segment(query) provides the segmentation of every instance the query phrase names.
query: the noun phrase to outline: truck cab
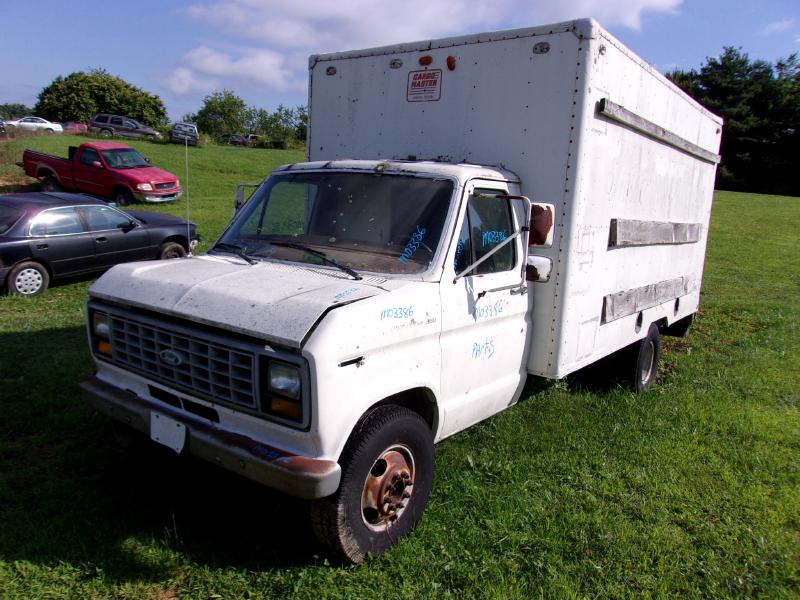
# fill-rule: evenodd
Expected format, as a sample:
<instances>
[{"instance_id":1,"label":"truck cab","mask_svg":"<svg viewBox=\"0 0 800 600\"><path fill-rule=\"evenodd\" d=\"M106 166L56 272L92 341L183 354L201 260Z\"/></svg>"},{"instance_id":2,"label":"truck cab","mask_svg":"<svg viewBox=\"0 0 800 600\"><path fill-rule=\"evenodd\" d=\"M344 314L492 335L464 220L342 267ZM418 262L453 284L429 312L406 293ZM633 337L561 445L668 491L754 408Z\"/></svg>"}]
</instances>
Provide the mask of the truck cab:
<instances>
[{"instance_id":1,"label":"truck cab","mask_svg":"<svg viewBox=\"0 0 800 600\"><path fill-rule=\"evenodd\" d=\"M89 301L89 334L98 372L82 383L85 398L100 410L178 451L188 450L275 488L304 498L323 499L355 486L361 496L364 480L343 487L341 458L359 425L379 408L396 407L409 412L424 444L415 450L404 441L401 465L385 477L406 474L415 482L401 490L400 496L416 485L415 503L424 506L432 476L432 444L507 407L518 398L525 380L530 314L526 278L529 202L521 196L515 174L495 168L437 163L363 160L290 164L275 170L240 209L209 254L173 263L121 265L92 285ZM371 533L390 526L398 512L372 502ZM380 535L359 549L359 556L375 551Z\"/></svg>"}]
</instances>

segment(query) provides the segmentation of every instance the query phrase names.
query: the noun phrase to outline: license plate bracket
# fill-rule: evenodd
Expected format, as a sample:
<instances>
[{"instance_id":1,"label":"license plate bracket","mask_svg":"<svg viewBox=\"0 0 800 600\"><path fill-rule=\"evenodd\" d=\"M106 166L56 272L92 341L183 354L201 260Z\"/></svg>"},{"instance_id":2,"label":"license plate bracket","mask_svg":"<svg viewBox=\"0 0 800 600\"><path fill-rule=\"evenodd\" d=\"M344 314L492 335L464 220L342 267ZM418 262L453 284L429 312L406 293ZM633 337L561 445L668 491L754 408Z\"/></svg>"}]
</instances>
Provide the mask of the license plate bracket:
<instances>
[{"instance_id":1,"label":"license plate bracket","mask_svg":"<svg viewBox=\"0 0 800 600\"><path fill-rule=\"evenodd\" d=\"M165 415L155 412L150 412L150 436L152 440L169 448L180 454L184 447L187 435L186 426L174 419Z\"/></svg>"}]
</instances>

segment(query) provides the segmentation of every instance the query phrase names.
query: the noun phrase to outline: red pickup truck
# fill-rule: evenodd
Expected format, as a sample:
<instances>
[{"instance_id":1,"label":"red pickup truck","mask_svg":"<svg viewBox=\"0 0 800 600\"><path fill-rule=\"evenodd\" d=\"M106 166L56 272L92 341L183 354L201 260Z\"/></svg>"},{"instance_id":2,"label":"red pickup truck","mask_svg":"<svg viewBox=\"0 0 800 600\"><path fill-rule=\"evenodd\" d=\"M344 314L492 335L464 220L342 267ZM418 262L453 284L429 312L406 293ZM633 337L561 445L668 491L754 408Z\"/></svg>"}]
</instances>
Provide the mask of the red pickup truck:
<instances>
[{"instance_id":1,"label":"red pickup truck","mask_svg":"<svg viewBox=\"0 0 800 600\"><path fill-rule=\"evenodd\" d=\"M69 146L69 158L63 158L26 149L23 154L23 161L16 163L30 176L41 180L44 191L76 190L111 199L124 206L135 200L152 203L173 201L181 197L182 192L177 176L167 171L153 166L133 148L114 142L86 142L77 147Z\"/></svg>"}]
</instances>

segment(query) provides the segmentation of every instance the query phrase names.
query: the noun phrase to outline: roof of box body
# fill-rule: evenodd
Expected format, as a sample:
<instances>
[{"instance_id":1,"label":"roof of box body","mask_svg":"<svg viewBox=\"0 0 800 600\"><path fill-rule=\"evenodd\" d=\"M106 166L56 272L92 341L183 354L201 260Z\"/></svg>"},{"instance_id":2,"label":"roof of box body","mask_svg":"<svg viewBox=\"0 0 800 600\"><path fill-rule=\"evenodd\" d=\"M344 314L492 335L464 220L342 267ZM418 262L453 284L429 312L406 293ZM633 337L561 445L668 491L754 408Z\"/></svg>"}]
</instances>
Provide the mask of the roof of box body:
<instances>
[{"instance_id":1,"label":"roof of box body","mask_svg":"<svg viewBox=\"0 0 800 600\"><path fill-rule=\"evenodd\" d=\"M281 165L274 172L322 170L341 170L390 173L397 174L432 175L457 178L461 180L475 178L519 182L518 175L501 167L484 166L465 163L450 163L434 161L363 160L345 160L306 162Z\"/></svg>"},{"instance_id":2,"label":"roof of box body","mask_svg":"<svg viewBox=\"0 0 800 600\"><path fill-rule=\"evenodd\" d=\"M406 52L423 51L440 48L480 43L499 40L548 35L559 32L571 32L581 38L592 38L601 27L594 19L586 18L576 20L540 26L498 31L411 42L365 49L358 49L340 52L313 55L309 56L309 69L318 62L365 56L373 56Z\"/></svg>"}]
</instances>

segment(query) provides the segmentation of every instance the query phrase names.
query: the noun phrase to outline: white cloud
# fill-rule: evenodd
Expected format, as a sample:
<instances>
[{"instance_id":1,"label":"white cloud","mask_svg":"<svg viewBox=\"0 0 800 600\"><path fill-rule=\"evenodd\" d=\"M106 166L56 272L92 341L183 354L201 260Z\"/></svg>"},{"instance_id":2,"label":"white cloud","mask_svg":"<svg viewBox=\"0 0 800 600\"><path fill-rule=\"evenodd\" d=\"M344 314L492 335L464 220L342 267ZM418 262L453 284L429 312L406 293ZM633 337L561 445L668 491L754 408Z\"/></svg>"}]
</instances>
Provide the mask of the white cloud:
<instances>
[{"instance_id":1,"label":"white cloud","mask_svg":"<svg viewBox=\"0 0 800 600\"><path fill-rule=\"evenodd\" d=\"M400 3L371 0L308 0L290 3L283 0L217 0L209 3L192 5L185 12L191 17L234 34L277 48L305 48L315 52L341 50L471 32L485 31L509 24L518 27L591 16L608 26L621 24L633 29L640 29L642 14L648 12L675 12L683 0L574 0L568 3L550 0L410 0Z\"/></svg>"},{"instance_id":2,"label":"white cloud","mask_svg":"<svg viewBox=\"0 0 800 600\"><path fill-rule=\"evenodd\" d=\"M684 0L495 0L406 0L402 3L377 0L295 0L209 0L191 5L182 12L189 19L201 22L219 33L224 43L208 42L184 54L165 87L177 95L209 91L210 87L236 89L242 84L264 91L279 93L303 93L306 88L306 63L308 54L336 51L507 28L531 26L591 16L605 26L620 25L639 30L645 13L675 13ZM224 44L230 44L231 39L251 41L255 48L218 49Z\"/></svg>"},{"instance_id":3,"label":"white cloud","mask_svg":"<svg viewBox=\"0 0 800 600\"><path fill-rule=\"evenodd\" d=\"M791 29L795 26L796 22L795 19L784 19L767 24L759 31L760 35L769 36L777 33L781 33Z\"/></svg>"},{"instance_id":4,"label":"white cloud","mask_svg":"<svg viewBox=\"0 0 800 600\"><path fill-rule=\"evenodd\" d=\"M211 79L202 79L196 75L193 71L185 67L178 67L172 71L171 75L161 78L161 84L176 96L185 96L200 92L207 92L217 87L218 81Z\"/></svg>"},{"instance_id":5,"label":"white cloud","mask_svg":"<svg viewBox=\"0 0 800 600\"><path fill-rule=\"evenodd\" d=\"M293 79L293 70L287 67L285 57L280 53L267 49L256 49L243 53L238 58L205 46L201 46L191 51L184 56L183 63L195 71L211 76L232 78L249 82L277 92L298 91L298 82ZM301 83L304 89L305 83Z\"/></svg>"}]
</instances>

